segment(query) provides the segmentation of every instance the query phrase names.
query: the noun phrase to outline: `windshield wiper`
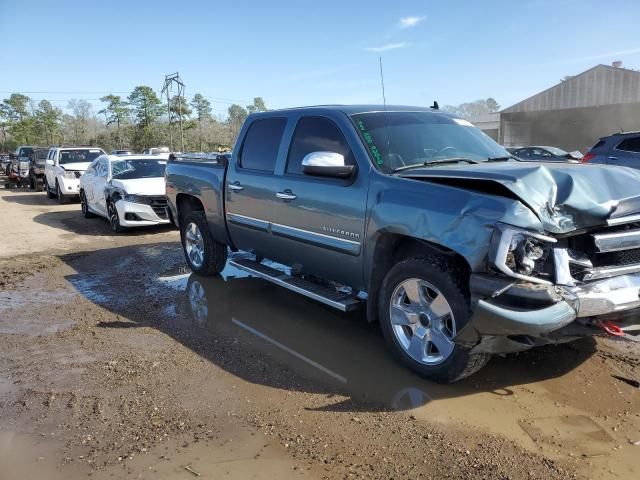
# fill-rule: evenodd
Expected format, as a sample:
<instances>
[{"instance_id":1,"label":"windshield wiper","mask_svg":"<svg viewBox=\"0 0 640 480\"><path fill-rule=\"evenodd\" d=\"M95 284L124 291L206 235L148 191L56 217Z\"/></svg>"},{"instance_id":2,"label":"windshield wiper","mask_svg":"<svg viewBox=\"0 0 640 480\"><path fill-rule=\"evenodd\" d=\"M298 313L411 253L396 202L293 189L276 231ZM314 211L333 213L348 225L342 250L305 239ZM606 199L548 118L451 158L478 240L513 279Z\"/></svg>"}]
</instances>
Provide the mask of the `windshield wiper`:
<instances>
[{"instance_id":1,"label":"windshield wiper","mask_svg":"<svg viewBox=\"0 0 640 480\"><path fill-rule=\"evenodd\" d=\"M436 160L426 161L422 163L405 166L396 168L391 172L394 173L414 168L427 167L433 165L452 164L456 163L465 162L471 164L476 164L481 162L467 158L461 157L456 157L454 158L449 158Z\"/></svg>"},{"instance_id":2,"label":"windshield wiper","mask_svg":"<svg viewBox=\"0 0 640 480\"><path fill-rule=\"evenodd\" d=\"M494 162L514 160L518 160L518 158L512 155L507 156L491 157L487 158L488 163L489 162Z\"/></svg>"}]
</instances>

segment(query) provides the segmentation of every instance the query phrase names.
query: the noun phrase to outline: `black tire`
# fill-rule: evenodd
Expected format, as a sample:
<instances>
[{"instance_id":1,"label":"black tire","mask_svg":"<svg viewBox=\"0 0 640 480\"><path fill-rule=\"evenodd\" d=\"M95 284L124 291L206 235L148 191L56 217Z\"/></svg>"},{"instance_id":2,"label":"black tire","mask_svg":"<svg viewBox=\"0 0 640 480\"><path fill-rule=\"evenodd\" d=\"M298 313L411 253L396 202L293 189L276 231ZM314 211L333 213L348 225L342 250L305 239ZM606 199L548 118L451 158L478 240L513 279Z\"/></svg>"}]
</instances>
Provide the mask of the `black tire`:
<instances>
[{"instance_id":1,"label":"black tire","mask_svg":"<svg viewBox=\"0 0 640 480\"><path fill-rule=\"evenodd\" d=\"M44 184L44 188L46 192L48 198L51 199L55 198L55 194L51 191L45 176Z\"/></svg>"},{"instance_id":2,"label":"black tire","mask_svg":"<svg viewBox=\"0 0 640 480\"><path fill-rule=\"evenodd\" d=\"M114 202L107 202L107 208L110 226L112 231L115 233L121 233L124 231L124 227L121 226L117 209Z\"/></svg>"},{"instance_id":3,"label":"black tire","mask_svg":"<svg viewBox=\"0 0 640 480\"><path fill-rule=\"evenodd\" d=\"M216 242L211 236L204 212L198 211L194 211L187 215L183 220L180 227L181 239L186 260L192 271L202 275L211 276L219 274L224 268L226 264L228 255L228 250L226 245ZM195 224L201 235L203 248L202 261L194 263L196 261L189 256L187 245L187 229L191 228L191 224Z\"/></svg>"},{"instance_id":4,"label":"black tire","mask_svg":"<svg viewBox=\"0 0 640 480\"><path fill-rule=\"evenodd\" d=\"M30 177L30 179L29 186L31 190L36 190L36 182L34 177Z\"/></svg>"},{"instance_id":5,"label":"black tire","mask_svg":"<svg viewBox=\"0 0 640 480\"><path fill-rule=\"evenodd\" d=\"M86 197L83 190L81 190L80 193L81 210L84 217L85 218L89 219L94 217L94 214L89 210L87 200L86 202Z\"/></svg>"},{"instance_id":6,"label":"black tire","mask_svg":"<svg viewBox=\"0 0 640 480\"><path fill-rule=\"evenodd\" d=\"M56 197L59 204L64 204L68 201L67 200L64 194L63 194L58 182L56 180Z\"/></svg>"},{"instance_id":7,"label":"black tire","mask_svg":"<svg viewBox=\"0 0 640 480\"><path fill-rule=\"evenodd\" d=\"M379 313L381 328L386 342L391 351L398 360L425 378L441 383L452 383L473 374L487 363L491 356L483 353L472 354L466 349L456 344L450 354L438 364L426 364L415 359L407 352L394 332L390 313L392 297L397 287L407 280L412 279L424 280L436 288L443 295L451 309L452 317L451 322L455 322L455 329L458 333L471 316L469 296L463 282L465 277L463 270L452 265L437 257L424 256L407 259L399 262L390 269L384 278L380 292Z\"/></svg>"}]
</instances>

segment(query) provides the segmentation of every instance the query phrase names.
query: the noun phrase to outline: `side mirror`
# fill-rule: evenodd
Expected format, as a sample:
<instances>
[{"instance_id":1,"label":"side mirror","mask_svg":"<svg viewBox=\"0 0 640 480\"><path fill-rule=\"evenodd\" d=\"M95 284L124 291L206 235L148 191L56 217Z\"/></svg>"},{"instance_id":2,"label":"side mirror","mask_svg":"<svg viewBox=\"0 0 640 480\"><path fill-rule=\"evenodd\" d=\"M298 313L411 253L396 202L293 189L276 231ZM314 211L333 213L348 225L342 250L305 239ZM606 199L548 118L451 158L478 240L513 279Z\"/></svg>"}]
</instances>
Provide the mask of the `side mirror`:
<instances>
[{"instance_id":1,"label":"side mirror","mask_svg":"<svg viewBox=\"0 0 640 480\"><path fill-rule=\"evenodd\" d=\"M46 159L45 161L45 165L53 166L54 164L53 160L49 159Z\"/></svg>"},{"instance_id":2,"label":"side mirror","mask_svg":"<svg viewBox=\"0 0 640 480\"><path fill-rule=\"evenodd\" d=\"M343 155L335 152L318 151L307 154L302 161L302 168L304 173L309 175L344 178L350 177L355 170L355 166L351 165L345 165L345 159Z\"/></svg>"}]
</instances>

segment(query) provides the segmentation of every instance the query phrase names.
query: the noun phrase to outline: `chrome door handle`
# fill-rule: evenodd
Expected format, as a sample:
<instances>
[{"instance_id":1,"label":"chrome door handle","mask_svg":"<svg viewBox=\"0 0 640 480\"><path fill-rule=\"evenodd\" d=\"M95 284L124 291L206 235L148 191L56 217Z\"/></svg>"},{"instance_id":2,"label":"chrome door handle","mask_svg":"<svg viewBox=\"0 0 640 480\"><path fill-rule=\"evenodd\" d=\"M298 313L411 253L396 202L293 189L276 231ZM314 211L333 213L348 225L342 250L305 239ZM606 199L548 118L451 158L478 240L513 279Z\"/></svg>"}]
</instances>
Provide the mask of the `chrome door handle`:
<instances>
[{"instance_id":1,"label":"chrome door handle","mask_svg":"<svg viewBox=\"0 0 640 480\"><path fill-rule=\"evenodd\" d=\"M617 157L613 156L609 156L608 159L611 160L617 160Z\"/></svg>"},{"instance_id":2,"label":"chrome door handle","mask_svg":"<svg viewBox=\"0 0 640 480\"><path fill-rule=\"evenodd\" d=\"M277 198L285 200L293 200L297 198L298 197L294 194L289 192L277 192L276 195Z\"/></svg>"},{"instance_id":3,"label":"chrome door handle","mask_svg":"<svg viewBox=\"0 0 640 480\"><path fill-rule=\"evenodd\" d=\"M228 188L231 190L236 191L240 191L244 189L244 187L238 183L231 183L233 184L228 184Z\"/></svg>"}]
</instances>

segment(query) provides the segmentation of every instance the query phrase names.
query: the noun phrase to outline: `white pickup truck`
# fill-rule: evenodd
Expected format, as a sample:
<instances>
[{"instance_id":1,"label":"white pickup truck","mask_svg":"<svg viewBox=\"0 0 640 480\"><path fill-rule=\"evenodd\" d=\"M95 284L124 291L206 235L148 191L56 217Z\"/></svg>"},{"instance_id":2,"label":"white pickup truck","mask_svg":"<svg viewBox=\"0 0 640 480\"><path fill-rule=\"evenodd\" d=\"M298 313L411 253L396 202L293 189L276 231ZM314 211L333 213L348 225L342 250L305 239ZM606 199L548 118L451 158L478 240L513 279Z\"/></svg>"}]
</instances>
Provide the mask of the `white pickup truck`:
<instances>
[{"instance_id":1,"label":"white pickup truck","mask_svg":"<svg viewBox=\"0 0 640 480\"><path fill-rule=\"evenodd\" d=\"M79 197L80 191L80 178L86 170L89 165L98 157L105 154L103 150L96 147L80 146L64 146L60 147L54 147L49 150L45 164L44 188L49 198L57 198L59 203L64 203L69 199Z\"/></svg>"}]
</instances>

